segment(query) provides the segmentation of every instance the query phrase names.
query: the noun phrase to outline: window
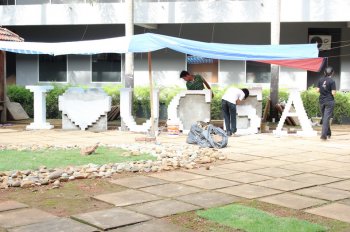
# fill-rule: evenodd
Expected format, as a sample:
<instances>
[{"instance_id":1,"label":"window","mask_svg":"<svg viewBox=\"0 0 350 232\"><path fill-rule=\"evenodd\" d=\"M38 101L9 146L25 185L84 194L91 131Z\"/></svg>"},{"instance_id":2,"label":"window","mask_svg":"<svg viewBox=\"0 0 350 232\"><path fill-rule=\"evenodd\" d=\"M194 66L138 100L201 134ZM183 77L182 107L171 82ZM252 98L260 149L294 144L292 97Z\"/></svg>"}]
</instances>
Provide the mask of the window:
<instances>
[{"instance_id":1,"label":"window","mask_svg":"<svg viewBox=\"0 0 350 232\"><path fill-rule=\"evenodd\" d=\"M202 76L207 82L212 83L217 83L218 81L218 60L209 58L198 57L198 56L187 55L187 70L192 74L198 74Z\"/></svg>"},{"instance_id":2,"label":"window","mask_svg":"<svg viewBox=\"0 0 350 232\"><path fill-rule=\"evenodd\" d=\"M50 0L16 0L16 5L30 5L45 4L50 4Z\"/></svg>"},{"instance_id":3,"label":"window","mask_svg":"<svg viewBox=\"0 0 350 232\"><path fill-rule=\"evenodd\" d=\"M249 83L270 83L271 77L271 66L272 65L263 63L251 61L246 61L246 82Z\"/></svg>"},{"instance_id":4,"label":"window","mask_svg":"<svg viewBox=\"0 0 350 232\"><path fill-rule=\"evenodd\" d=\"M107 54L102 54L92 55L92 82L121 82L121 55L119 54L109 53Z\"/></svg>"},{"instance_id":5,"label":"window","mask_svg":"<svg viewBox=\"0 0 350 232\"><path fill-rule=\"evenodd\" d=\"M67 56L63 55L61 56L39 55L39 82L67 82Z\"/></svg>"},{"instance_id":6,"label":"window","mask_svg":"<svg viewBox=\"0 0 350 232\"><path fill-rule=\"evenodd\" d=\"M15 5L15 0L0 0L0 5Z\"/></svg>"}]
</instances>

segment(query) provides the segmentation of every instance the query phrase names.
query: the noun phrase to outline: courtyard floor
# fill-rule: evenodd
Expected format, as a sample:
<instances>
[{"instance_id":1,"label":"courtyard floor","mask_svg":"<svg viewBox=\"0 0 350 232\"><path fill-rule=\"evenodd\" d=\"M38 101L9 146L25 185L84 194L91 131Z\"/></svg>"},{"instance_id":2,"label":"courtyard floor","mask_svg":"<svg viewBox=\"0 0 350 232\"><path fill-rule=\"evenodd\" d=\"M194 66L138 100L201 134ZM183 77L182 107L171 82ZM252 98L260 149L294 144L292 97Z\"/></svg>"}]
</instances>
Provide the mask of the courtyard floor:
<instances>
[{"instance_id":1,"label":"courtyard floor","mask_svg":"<svg viewBox=\"0 0 350 232\"><path fill-rule=\"evenodd\" d=\"M220 151L227 155L227 160L215 163L209 168L189 169L134 175L116 175L108 181L123 188L103 194L91 194L91 198L105 203L111 206L105 209L64 216L59 216L17 201L10 200L1 196L6 190L0 191L0 230L21 232L60 231L84 232L93 231L189 231L179 226L160 219L176 214L248 200L253 200L345 222L350 224L350 139L349 126L334 125L332 139L323 142L318 137L304 138L293 135L277 137L270 133L235 137L230 137L228 146ZM135 143L135 139L145 136L141 134L113 130L97 133L82 131L63 131L59 129L44 131L26 131L20 126L0 126L0 145L74 145L81 146L98 142L111 145L116 144ZM186 136L170 137L165 133L161 133L157 139L160 144L186 144Z\"/></svg>"}]
</instances>

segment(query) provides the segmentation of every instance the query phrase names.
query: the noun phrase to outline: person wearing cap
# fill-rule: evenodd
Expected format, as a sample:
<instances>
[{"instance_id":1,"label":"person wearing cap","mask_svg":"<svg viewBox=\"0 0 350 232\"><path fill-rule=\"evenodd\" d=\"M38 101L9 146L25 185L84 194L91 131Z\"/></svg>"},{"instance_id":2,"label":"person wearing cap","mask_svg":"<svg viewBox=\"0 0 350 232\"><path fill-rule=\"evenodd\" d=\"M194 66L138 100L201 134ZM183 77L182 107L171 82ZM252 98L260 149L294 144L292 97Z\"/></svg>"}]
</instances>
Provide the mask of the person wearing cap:
<instances>
[{"instance_id":1,"label":"person wearing cap","mask_svg":"<svg viewBox=\"0 0 350 232\"><path fill-rule=\"evenodd\" d=\"M236 133L237 129L236 124L236 113L237 115L236 105L238 105L249 96L249 90L245 88L241 89L233 87L229 87L225 92L222 98L222 110L224 118L226 130L227 135L230 136L235 133Z\"/></svg>"},{"instance_id":2,"label":"person wearing cap","mask_svg":"<svg viewBox=\"0 0 350 232\"><path fill-rule=\"evenodd\" d=\"M331 137L330 120L331 116L332 118L335 103L334 98L334 97L336 93L336 84L332 77L334 73L333 67L329 66L325 68L324 72L324 76L319 79L316 89L316 91L320 93L319 100L320 107L322 119L322 128L321 137L319 137L323 140L327 140Z\"/></svg>"},{"instance_id":3,"label":"person wearing cap","mask_svg":"<svg viewBox=\"0 0 350 232\"><path fill-rule=\"evenodd\" d=\"M182 71L180 74L180 78L184 79L186 82L187 91L188 90L202 90L206 87L207 89L211 90L211 88L210 86L204 78L200 75L192 75L188 72L186 71Z\"/></svg>"}]
</instances>

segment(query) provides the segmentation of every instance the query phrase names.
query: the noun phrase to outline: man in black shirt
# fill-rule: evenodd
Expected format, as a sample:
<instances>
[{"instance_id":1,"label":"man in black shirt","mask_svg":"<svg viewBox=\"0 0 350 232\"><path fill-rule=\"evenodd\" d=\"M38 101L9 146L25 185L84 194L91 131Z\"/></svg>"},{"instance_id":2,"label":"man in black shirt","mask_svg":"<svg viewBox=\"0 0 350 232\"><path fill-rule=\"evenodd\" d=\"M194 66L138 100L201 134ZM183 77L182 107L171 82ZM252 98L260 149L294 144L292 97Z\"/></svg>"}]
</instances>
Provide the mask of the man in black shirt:
<instances>
[{"instance_id":1,"label":"man in black shirt","mask_svg":"<svg viewBox=\"0 0 350 232\"><path fill-rule=\"evenodd\" d=\"M325 76L319 79L317 86L317 90L320 94L319 100L322 117L322 129L321 138L322 140L326 140L331 137L330 120L332 116L335 104L334 97L336 93L336 86L335 81L331 78L334 73L334 69L330 66L326 68L324 72Z\"/></svg>"}]
</instances>

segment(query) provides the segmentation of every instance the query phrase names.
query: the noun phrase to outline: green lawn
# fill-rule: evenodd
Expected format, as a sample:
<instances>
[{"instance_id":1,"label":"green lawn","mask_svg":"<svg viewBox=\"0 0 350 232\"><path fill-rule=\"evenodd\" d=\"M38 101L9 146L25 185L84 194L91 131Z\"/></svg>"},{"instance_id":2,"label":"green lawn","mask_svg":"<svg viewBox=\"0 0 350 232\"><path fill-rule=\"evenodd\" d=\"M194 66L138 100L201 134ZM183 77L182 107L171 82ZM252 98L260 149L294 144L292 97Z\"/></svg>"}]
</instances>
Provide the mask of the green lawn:
<instances>
[{"instance_id":1,"label":"green lawn","mask_svg":"<svg viewBox=\"0 0 350 232\"><path fill-rule=\"evenodd\" d=\"M6 150L0 151L0 171L36 169L41 166L45 166L49 168L64 167L72 165L73 166L77 166L91 163L96 164L118 163L119 162L143 160L155 160L156 157L146 154L142 154L135 156L126 156L122 155L125 151L125 150L114 148L99 147L94 154L86 156L80 155L80 149L68 149L70 150L61 149L53 150L55 149L50 149L35 151L24 151Z\"/></svg>"},{"instance_id":2,"label":"green lawn","mask_svg":"<svg viewBox=\"0 0 350 232\"><path fill-rule=\"evenodd\" d=\"M201 217L233 228L242 230L248 232L307 232L318 232L327 231L327 229L320 225L311 223L306 221L293 218L278 217L265 212L261 210L237 204L232 204L223 207L213 208L206 210L198 211L197 214Z\"/></svg>"}]
</instances>

